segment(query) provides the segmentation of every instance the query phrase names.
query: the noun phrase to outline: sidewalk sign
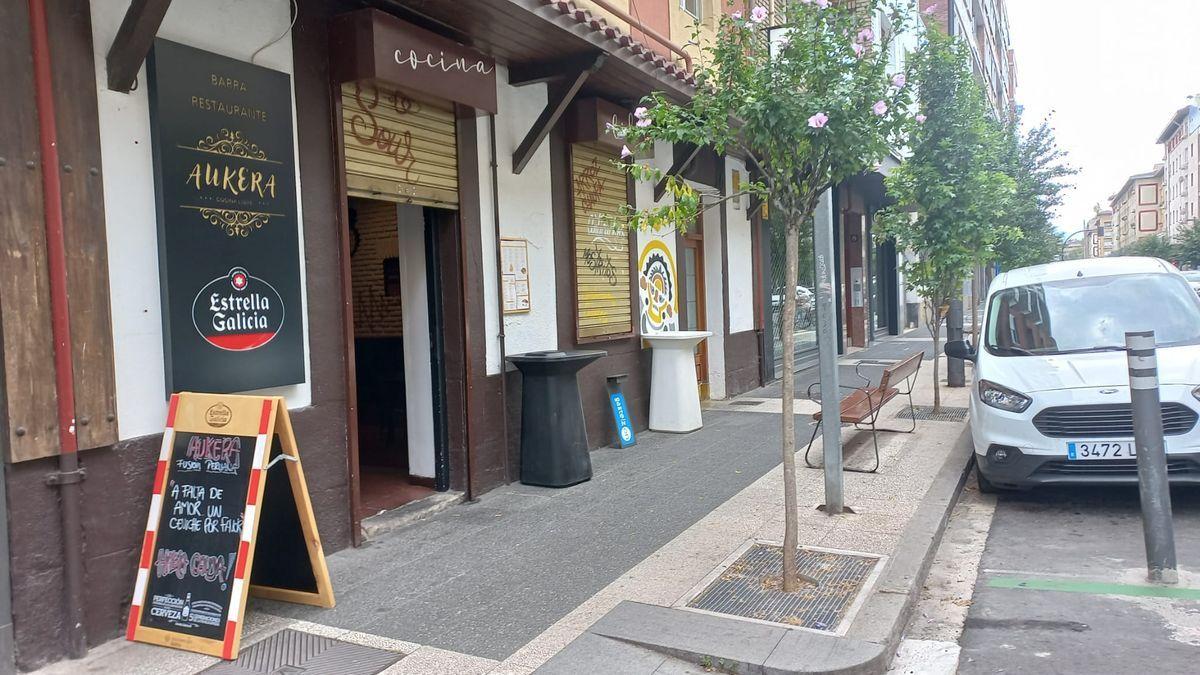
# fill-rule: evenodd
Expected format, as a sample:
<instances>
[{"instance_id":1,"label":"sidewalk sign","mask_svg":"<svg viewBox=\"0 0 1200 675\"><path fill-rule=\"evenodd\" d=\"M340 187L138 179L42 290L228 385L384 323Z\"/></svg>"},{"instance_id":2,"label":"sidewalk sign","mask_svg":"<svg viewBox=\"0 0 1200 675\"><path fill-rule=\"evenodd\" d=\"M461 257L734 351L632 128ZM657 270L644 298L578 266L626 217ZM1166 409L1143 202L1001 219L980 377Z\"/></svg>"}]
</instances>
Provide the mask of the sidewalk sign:
<instances>
[{"instance_id":1,"label":"sidewalk sign","mask_svg":"<svg viewBox=\"0 0 1200 675\"><path fill-rule=\"evenodd\" d=\"M625 373L620 375L609 376L606 383L618 441L620 448L626 448L636 445L636 437L623 393L621 383L628 377Z\"/></svg>"},{"instance_id":2,"label":"sidewalk sign","mask_svg":"<svg viewBox=\"0 0 1200 675\"><path fill-rule=\"evenodd\" d=\"M237 657L248 591L265 598L329 607L334 606L334 597L286 404L281 397L182 393L171 396L126 634L127 639L172 647L230 659ZM252 564L258 544L269 554L257 568Z\"/></svg>"}]
</instances>

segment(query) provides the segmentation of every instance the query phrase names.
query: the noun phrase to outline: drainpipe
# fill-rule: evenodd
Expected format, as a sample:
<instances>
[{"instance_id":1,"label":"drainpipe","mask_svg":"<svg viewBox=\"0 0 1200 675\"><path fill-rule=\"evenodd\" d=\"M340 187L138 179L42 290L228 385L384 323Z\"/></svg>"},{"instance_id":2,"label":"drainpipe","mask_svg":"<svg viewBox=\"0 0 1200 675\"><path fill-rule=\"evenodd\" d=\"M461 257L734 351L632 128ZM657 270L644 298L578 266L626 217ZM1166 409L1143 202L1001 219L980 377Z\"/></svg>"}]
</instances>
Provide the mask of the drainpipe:
<instances>
[{"instance_id":1,"label":"drainpipe","mask_svg":"<svg viewBox=\"0 0 1200 675\"><path fill-rule=\"evenodd\" d=\"M61 186L59 176L58 145L46 14L43 0L28 0L36 105L38 114L49 282L50 292L59 443L58 472L47 477L47 484L59 486L63 535L65 609L67 629L67 651L70 658L81 658L88 652L82 607L83 568L80 513L78 500L79 483L85 475L78 462L74 410L73 366L72 362Z\"/></svg>"},{"instance_id":2,"label":"drainpipe","mask_svg":"<svg viewBox=\"0 0 1200 675\"><path fill-rule=\"evenodd\" d=\"M510 476L510 468L508 464L508 441L507 378L506 353L501 245L500 211L498 197L498 171L495 114L489 114L489 128L492 205L494 229L497 291L497 299L500 382L501 386L502 436L505 450L504 457L506 468L506 476Z\"/></svg>"}]
</instances>

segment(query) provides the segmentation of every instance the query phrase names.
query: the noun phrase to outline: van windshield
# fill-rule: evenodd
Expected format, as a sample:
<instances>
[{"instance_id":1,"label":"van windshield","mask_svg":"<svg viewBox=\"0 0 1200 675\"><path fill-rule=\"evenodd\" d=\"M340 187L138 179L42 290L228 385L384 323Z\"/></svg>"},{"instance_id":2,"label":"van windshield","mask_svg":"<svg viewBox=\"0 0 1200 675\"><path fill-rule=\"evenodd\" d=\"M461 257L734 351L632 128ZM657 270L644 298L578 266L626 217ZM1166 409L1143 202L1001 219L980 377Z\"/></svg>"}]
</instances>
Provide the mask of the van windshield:
<instances>
[{"instance_id":1,"label":"van windshield","mask_svg":"<svg viewBox=\"0 0 1200 675\"><path fill-rule=\"evenodd\" d=\"M1135 274L1115 276L1071 279L1009 288L995 293L989 304L984 346L996 356L1048 355L1124 349L1126 331L1154 330L1158 346L1200 343L1200 304L1195 293L1181 277L1169 274Z\"/></svg>"}]
</instances>

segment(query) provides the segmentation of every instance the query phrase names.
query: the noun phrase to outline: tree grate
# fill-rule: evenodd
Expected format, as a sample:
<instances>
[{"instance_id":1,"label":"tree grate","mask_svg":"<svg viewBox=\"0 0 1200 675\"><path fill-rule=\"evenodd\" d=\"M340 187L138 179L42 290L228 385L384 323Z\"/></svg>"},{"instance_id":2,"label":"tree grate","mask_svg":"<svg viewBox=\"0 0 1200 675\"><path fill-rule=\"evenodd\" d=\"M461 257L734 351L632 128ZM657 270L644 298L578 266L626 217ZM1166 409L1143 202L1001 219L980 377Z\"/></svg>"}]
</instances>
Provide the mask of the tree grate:
<instances>
[{"instance_id":1,"label":"tree grate","mask_svg":"<svg viewBox=\"0 0 1200 675\"><path fill-rule=\"evenodd\" d=\"M873 579L881 561L880 557L867 554L844 553L801 547L797 551L797 568L802 578L802 588L796 593L786 593L782 591L781 578L783 550L781 546L763 543L753 543L731 564L686 604L687 608L838 634L844 634L864 589Z\"/></svg>"},{"instance_id":2,"label":"tree grate","mask_svg":"<svg viewBox=\"0 0 1200 675\"><path fill-rule=\"evenodd\" d=\"M967 419L968 409L964 407L942 406L940 412L934 413L932 406L919 405L914 407L912 416L906 406L893 417L897 419L914 419L924 421L949 422L962 422Z\"/></svg>"},{"instance_id":3,"label":"tree grate","mask_svg":"<svg viewBox=\"0 0 1200 675\"><path fill-rule=\"evenodd\" d=\"M291 629L285 629L243 650L236 660L217 664L204 671L216 675L274 675L286 673L320 673L324 675L372 675L384 670L405 656L400 653L345 642Z\"/></svg>"}]
</instances>

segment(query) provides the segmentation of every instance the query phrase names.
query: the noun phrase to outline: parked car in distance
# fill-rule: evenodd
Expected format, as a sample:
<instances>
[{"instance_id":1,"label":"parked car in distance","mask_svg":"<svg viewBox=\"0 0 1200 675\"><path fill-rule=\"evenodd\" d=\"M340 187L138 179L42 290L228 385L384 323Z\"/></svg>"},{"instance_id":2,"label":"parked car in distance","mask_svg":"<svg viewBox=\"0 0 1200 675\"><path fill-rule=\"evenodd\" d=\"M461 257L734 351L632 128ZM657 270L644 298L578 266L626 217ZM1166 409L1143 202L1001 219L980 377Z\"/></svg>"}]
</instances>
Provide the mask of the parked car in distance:
<instances>
[{"instance_id":1,"label":"parked car in distance","mask_svg":"<svg viewBox=\"0 0 1200 675\"><path fill-rule=\"evenodd\" d=\"M1200 294L1200 270L1189 270L1182 273L1185 278L1194 291L1196 291L1199 296Z\"/></svg>"},{"instance_id":2,"label":"parked car in distance","mask_svg":"<svg viewBox=\"0 0 1200 675\"><path fill-rule=\"evenodd\" d=\"M1158 349L1158 371L1170 482L1200 484L1200 386L1200 300L1181 274L1168 263L1154 258L1116 257L1057 262L1000 273L991 284L979 350L964 341L948 342L946 355L975 361L975 389L969 403L971 432L977 463L977 477L982 491L1053 484L1137 484L1125 331L1154 330Z\"/></svg>"}]
</instances>

